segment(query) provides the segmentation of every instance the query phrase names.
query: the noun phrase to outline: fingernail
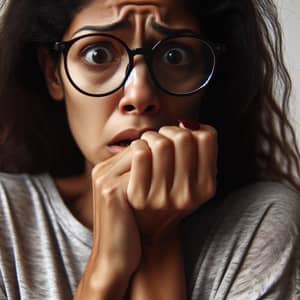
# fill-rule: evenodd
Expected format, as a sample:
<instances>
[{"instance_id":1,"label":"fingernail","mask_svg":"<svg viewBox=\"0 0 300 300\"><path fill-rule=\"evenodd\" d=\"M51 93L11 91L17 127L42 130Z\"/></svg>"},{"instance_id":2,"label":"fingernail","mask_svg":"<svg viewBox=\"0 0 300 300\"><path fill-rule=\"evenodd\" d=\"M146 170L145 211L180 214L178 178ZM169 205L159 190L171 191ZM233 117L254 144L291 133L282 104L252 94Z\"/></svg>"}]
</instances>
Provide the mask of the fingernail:
<instances>
[{"instance_id":1,"label":"fingernail","mask_svg":"<svg viewBox=\"0 0 300 300\"><path fill-rule=\"evenodd\" d=\"M178 120L185 128L193 130L197 130L200 129L200 123L194 120L186 119L181 119L179 120Z\"/></svg>"}]
</instances>

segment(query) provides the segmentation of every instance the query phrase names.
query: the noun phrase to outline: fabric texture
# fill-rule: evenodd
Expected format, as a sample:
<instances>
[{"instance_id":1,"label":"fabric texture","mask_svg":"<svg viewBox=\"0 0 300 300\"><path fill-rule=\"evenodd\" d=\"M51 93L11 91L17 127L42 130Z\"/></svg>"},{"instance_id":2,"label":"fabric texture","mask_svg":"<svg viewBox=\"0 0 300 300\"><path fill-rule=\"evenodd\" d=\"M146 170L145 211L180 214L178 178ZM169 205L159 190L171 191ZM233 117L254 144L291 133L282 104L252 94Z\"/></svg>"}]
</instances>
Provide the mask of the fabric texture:
<instances>
[{"instance_id":1,"label":"fabric texture","mask_svg":"<svg viewBox=\"0 0 300 300\"><path fill-rule=\"evenodd\" d=\"M184 221L182 229L186 277L189 296L190 300L253 300L260 299L285 300L300 299L299 261L300 197L298 193L280 183L262 182L242 188L221 201L210 201ZM92 245L92 232L76 220L66 206L58 192L52 178L47 174L32 176L24 174L14 175L0 173L0 299L18 300L17 299L39 300L43 299L64 300L72 299L90 254Z\"/></svg>"}]
</instances>

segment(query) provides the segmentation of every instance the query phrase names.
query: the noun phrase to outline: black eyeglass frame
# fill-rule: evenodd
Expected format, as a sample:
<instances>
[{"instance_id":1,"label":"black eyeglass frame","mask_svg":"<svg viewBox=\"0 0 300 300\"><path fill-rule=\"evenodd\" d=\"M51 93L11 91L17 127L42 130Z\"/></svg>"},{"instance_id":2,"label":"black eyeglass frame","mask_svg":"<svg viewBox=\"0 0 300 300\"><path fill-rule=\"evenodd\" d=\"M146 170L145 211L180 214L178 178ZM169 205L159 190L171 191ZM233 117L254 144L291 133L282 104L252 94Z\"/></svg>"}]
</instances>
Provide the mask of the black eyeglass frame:
<instances>
[{"instance_id":1,"label":"black eyeglass frame","mask_svg":"<svg viewBox=\"0 0 300 300\"><path fill-rule=\"evenodd\" d=\"M77 37L68 41L64 41L54 42L51 47L53 51L63 54L64 58L64 65L67 77L73 86L80 92L85 95L93 97L103 97L112 94L124 86L131 72L134 67L134 55L143 55L152 80L156 85L160 89L166 93L170 95L177 96L188 96L192 95L196 93L207 85L211 79L214 73L216 64L216 60L217 54L221 53L226 51L226 47L224 44L208 42L203 40L200 35L194 34L186 34L172 35L160 40L151 48L147 48L145 47L130 49L124 41L114 35L102 33L92 33ZM94 36L102 36L106 37L111 38L119 42L126 50L128 55L129 61L126 70L125 76L122 82L115 88L109 92L98 94L89 93L83 90L76 84L72 78L68 68L67 59L69 50L74 43L81 39ZM200 86L192 91L183 93L175 93L168 90L161 85L157 79L153 71L152 64L153 54L156 49L163 43L171 39L178 38L182 38L184 37L190 37L195 38L199 40L209 47L213 56L213 66L210 74L205 82Z\"/></svg>"}]
</instances>

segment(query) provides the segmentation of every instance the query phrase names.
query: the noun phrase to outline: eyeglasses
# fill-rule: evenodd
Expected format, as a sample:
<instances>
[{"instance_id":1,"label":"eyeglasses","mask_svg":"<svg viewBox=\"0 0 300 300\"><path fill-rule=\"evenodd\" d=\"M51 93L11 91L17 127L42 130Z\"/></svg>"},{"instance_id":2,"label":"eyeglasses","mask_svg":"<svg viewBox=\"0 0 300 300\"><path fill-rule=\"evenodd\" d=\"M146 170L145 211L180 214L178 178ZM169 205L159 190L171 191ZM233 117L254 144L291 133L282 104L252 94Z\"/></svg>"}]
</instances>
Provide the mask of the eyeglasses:
<instances>
[{"instance_id":1,"label":"eyeglasses","mask_svg":"<svg viewBox=\"0 0 300 300\"><path fill-rule=\"evenodd\" d=\"M112 35L106 34L88 34L73 39L69 41L56 42L54 45L54 51L62 53L64 57L64 64L67 76L72 85L79 91L86 95L96 97L106 96L115 92L124 85L134 66L134 55L143 55L153 82L162 90L169 94L177 96L190 95L197 92L208 84L215 70L216 58L216 51L220 51L220 46L211 44L202 40L199 36L190 34L173 36L159 41L151 48L141 48L131 49L120 39Z\"/></svg>"}]
</instances>

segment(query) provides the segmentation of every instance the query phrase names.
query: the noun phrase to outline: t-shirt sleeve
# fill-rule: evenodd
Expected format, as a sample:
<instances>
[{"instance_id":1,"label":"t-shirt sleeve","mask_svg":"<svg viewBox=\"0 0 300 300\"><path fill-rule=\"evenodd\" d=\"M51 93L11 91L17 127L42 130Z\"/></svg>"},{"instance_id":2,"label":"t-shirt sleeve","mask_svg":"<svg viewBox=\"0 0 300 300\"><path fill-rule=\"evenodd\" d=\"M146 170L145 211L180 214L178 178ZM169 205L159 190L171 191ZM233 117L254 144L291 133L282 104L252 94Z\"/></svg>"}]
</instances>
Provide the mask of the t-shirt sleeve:
<instances>
[{"instance_id":1,"label":"t-shirt sleeve","mask_svg":"<svg viewBox=\"0 0 300 300\"><path fill-rule=\"evenodd\" d=\"M300 286L299 273L300 259L299 239L300 223L300 200L299 193L281 184L275 183L260 183L241 189L225 199L217 213L210 215L215 223L212 230L208 233L200 249L191 286L191 295L190 299L195 300L205 299L218 300L291 300L300 299Z\"/></svg>"},{"instance_id":2,"label":"t-shirt sleeve","mask_svg":"<svg viewBox=\"0 0 300 300\"><path fill-rule=\"evenodd\" d=\"M253 300L258 299L264 300L268 299L277 300L284 300L300 299L299 286L299 245L300 197L288 189L277 189L277 192L273 192L269 194L267 199L265 194L262 207L254 202L243 213L240 219L245 221L240 224L241 238L246 237L246 240L239 240L238 246L240 261L231 282L226 299L234 300L243 299Z\"/></svg>"},{"instance_id":3,"label":"t-shirt sleeve","mask_svg":"<svg viewBox=\"0 0 300 300\"><path fill-rule=\"evenodd\" d=\"M2 289L0 287L0 300L7 300L7 298L4 293Z\"/></svg>"}]
</instances>

